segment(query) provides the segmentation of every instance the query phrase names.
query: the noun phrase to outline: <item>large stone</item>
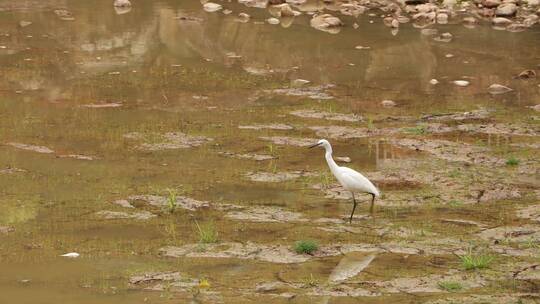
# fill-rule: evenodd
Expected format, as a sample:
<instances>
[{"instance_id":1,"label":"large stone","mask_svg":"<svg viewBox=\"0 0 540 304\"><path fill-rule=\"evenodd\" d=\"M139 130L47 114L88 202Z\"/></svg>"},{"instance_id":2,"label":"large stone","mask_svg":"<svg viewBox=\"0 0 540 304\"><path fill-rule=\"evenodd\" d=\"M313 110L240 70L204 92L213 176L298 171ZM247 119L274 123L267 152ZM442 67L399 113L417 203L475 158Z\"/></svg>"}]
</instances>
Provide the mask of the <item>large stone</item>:
<instances>
[{"instance_id":1,"label":"large stone","mask_svg":"<svg viewBox=\"0 0 540 304\"><path fill-rule=\"evenodd\" d=\"M218 11L222 9L222 6L219 4L211 2L208 2L203 5L203 9L208 12L214 12Z\"/></svg>"},{"instance_id":2,"label":"large stone","mask_svg":"<svg viewBox=\"0 0 540 304\"><path fill-rule=\"evenodd\" d=\"M331 33L338 33L340 29L339 28L344 25L340 19L329 14L324 14L322 15L317 15L312 18L310 22L310 25L315 28L319 30L324 31Z\"/></svg>"},{"instance_id":3,"label":"large stone","mask_svg":"<svg viewBox=\"0 0 540 304\"><path fill-rule=\"evenodd\" d=\"M495 95L507 93L511 91L513 91L514 90L506 86L499 84L493 84L488 87L488 92L493 95Z\"/></svg>"},{"instance_id":4,"label":"large stone","mask_svg":"<svg viewBox=\"0 0 540 304\"><path fill-rule=\"evenodd\" d=\"M115 0L113 4L115 8L116 7L131 7L131 2L128 0Z\"/></svg>"},{"instance_id":5,"label":"large stone","mask_svg":"<svg viewBox=\"0 0 540 304\"><path fill-rule=\"evenodd\" d=\"M495 12L495 15L498 16L504 17L513 16L516 14L517 10L517 5L513 3L503 3L502 5L498 6Z\"/></svg>"},{"instance_id":6,"label":"large stone","mask_svg":"<svg viewBox=\"0 0 540 304\"><path fill-rule=\"evenodd\" d=\"M507 25L512 23L512 21L506 18L500 17L496 17L492 19L492 24L498 26L502 26Z\"/></svg>"},{"instance_id":7,"label":"large stone","mask_svg":"<svg viewBox=\"0 0 540 304\"><path fill-rule=\"evenodd\" d=\"M484 0L482 4L485 7L491 8L498 7L503 2L500 0Z\"/></svg>"}]
</instances>

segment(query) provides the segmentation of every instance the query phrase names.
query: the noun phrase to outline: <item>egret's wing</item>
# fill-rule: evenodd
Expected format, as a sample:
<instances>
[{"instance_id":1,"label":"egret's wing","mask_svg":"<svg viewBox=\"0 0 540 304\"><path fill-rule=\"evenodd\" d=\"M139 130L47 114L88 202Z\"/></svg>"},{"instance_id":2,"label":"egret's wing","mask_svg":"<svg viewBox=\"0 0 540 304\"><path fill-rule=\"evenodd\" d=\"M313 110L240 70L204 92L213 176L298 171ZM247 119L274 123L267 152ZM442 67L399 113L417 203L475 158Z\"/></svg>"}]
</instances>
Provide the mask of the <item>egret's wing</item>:
<instances>
[{"instance_id":1,"label":"egret's wing","mask_svg":"<svg viewBox=\"0 0 540 304\"><path fill-rule=\"evenodd\" d=\"M340 167L340 173L342 180L345 184L349 185L349 187L358 191L372 193L378 196L379 192L377 188L364 176L360 173L352 169L345 167Z\"/></svg>"}]
</instances>

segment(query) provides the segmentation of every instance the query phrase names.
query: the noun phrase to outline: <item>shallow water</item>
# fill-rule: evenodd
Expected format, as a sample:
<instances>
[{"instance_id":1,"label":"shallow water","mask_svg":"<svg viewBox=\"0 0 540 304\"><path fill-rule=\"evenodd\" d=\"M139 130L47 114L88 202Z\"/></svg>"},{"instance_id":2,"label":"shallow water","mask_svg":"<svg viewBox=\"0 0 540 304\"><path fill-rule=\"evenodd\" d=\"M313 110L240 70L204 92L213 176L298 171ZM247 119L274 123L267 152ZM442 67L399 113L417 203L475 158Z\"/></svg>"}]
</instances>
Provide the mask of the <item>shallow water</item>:
<instances>
[{"instance_id":1,"label":"shallow water","mask_svg":"<svg viewBox=\"0 0 540 304\"><path fill-rule=\"evenodd\" d=\"M341 18L348 26L335 36L309 27L309 15L297 16L290 28L264 23L269 12L235 3L223 3L233 14L205 13L198 1L140 1L127 14L117 15L109 1L57 1L0 2L0 226L14 230L0 235L0 303L131 303L135 302L174 303L185 301L208 303L281 303L289 300L278 292L256 292L255 284L279 280L307 286L285 290L296 295L292 302L353 303L355 298L309 294L314 290L327 287L328 276L339 262L340 256L310 257L304 263L282 264L253 259L198 257L165 258L158 250L165 246L179 246L199 242L195 221L216 224L219 241L291 246L296 240L315 239L322 246L353 244L420 246L416 241L432 244L438 239L461 239L460 249L467 250L467 243L488 250L492 240L481 240L476 233L486 227L530 225L538 230L538 220L516 217L516 210L538 203L538 113L529 108L540 101L540 81L512 78L523 70L540 68L540 26L520 33L497 31L483 23L472 29L455 24L435 27L441 32L451 32L454 37L450 43L438 42L409 25L402 25L395 37L378 17ZM331 137L335 155L351 157L350 166L373 178L378 172L383 198L370 218L367 205L361 203L352 226L344 222L352 205L347 200L336 200L314 187L330 188L335 183L323 160L322 151L275 143L260 137L319 138L312 126L346 126L358 132L343 140L345 130ZM387 252L379 254L369 267L345 286L380 291L372 281L388 281L402 277L421 277L460 268L459 259L449 250L414 254ZM462 292L489 294L538 293L538 281L503 285L511 265L533 263L537 254L519 256L499 254L485 286ZM393 144L398 138L435 139L482 148L481 156L502 159L502 165L454 163L449 155L460 155L459 147L448 154ZM142 287L128 284L130 275L158 271L178 271L188 278L209 280L210 289L145 291ZM506 125L513 130L503 133L450 131L439 133L427 130L423 115L474 111L483 107L493 112L480 119L450 120L441 122L453 128L464 123ZM131 201L135 208L123 208L111 202L141 194L168 195L168 189L176 189L179 195L210 202L211 207L191 211L177 207L173 214L144 202ZM407 290L360 297L367 303L418 303L449 296L442 291L416 294ZM245 212L258 212L260 206L281 208L266 221L235 220L214 205L222 203L243 206ZM305 109L334 113L355 113L363 119L359 122L297 117L289 112ZM281 182L255 182L246 177L247 172L277 173L303 170L312 174ZM106 220L95 214L104 209L122 212L149 211L158 216L145 220L128 219ZM510 239L504 245L519 250L537 249L540 242L536 233L525 245ZM257 161L224 155L219 152L250 153L274 156L272 160ZM239 129L238 125L289 124L292 130ZM167 139L167 132L181 132L189 136L182 149ZM464 219L482 223L484 228L442 223L443 218ZM492 96L486 90L493 82L511 87L513 92ZM500 185L509 185L519 196L490 197ZM281 211L297 212L302 220L275 220ZM300 78L312 81L302 89L288 90L292 80ZM75 20L61 20L53 11L68 9ZM235 21L238 12L247 12L253 17L247 24ZM58 255L74 251L82 255L76 259L64 259ZM520 159L517 168L503 164L510 156ZM458 87L451 82L460 79L471 81L469 87ZM381 106L381 100L394 100L398 106L388 108ZM335 222L316 222L322 218L331 218ZM355 21L361 26L356 30L349 25ZM354 49L358 45L371 47L365 50ZM22 27L21 20L33 22ZM521 127L531 131L524 136Z\"/></svg>"}]
</instances>

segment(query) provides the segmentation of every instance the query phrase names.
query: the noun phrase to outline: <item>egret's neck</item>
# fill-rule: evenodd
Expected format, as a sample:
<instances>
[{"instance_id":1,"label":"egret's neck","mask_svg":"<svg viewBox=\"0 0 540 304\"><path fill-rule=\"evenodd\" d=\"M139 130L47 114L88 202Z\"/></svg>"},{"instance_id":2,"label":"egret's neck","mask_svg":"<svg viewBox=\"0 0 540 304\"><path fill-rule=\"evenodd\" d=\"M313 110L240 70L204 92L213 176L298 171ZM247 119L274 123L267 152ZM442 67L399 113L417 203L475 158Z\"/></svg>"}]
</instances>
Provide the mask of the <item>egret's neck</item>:
<instances>
[{"instance_id":1,"label":"egret's neck","mask_svg":"<svg viewBox=\"0 0 540 304\"><path fill-rule=\"evenodd\" d=\"M338 167L334 160L333 161L332 152L331 148L329 149L327 149L325 154L325 158L330 169L334 175L337 171Z\"/></svg>"}]
</instances>

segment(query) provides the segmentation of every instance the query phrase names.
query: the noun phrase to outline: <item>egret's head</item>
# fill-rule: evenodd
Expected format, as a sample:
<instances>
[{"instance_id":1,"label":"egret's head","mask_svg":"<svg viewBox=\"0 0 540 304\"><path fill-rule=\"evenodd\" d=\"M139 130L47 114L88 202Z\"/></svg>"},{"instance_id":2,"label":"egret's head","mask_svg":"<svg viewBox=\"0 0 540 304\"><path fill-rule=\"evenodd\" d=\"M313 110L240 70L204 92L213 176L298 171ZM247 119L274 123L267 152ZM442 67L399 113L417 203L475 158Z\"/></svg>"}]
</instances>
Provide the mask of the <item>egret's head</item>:
<instances>
[{"instance_id":1,"label":"egret's head","mask_svg":"<svg viewBox=\"0 0 540 304\"><path fill-rule=\"evenodd\" d=\"M326 150L331 149L330 143L325 139L320 139L316 144L309 146L309 148L313 148L319 146L323 147Z\"/></svg>"}]
</instances>

